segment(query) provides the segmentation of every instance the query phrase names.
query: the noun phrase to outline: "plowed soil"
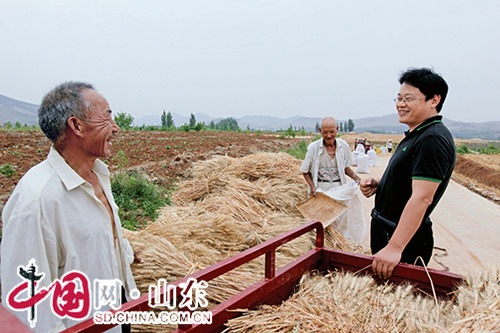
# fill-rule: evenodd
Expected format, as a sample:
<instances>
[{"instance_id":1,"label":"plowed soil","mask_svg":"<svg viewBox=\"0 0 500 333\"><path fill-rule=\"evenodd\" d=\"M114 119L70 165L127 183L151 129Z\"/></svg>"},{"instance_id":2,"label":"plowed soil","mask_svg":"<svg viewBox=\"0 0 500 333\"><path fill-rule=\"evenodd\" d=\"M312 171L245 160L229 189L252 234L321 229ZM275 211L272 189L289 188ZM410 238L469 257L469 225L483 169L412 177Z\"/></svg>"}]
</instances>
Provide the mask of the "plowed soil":
<instances>
[{"instance_id":1,"label":"plowed soil","mask_svg":"<svg viewBox=\"0 0 500 333\"><path fill-rule=\"evenodd\" d=\"M219 154L237 157L259 152L275 152L282 151L296 144L301 138L281 138L275 134L268 134L225 132L185 132L145 131L121 131L114 140L111 157L105 161L112 172L119 168L128 169L141 169L155 179L168 182L186 176L185 172L194 161L207 159ZM45 159L49 151L51 144L41 131L0 131L0 165L11 164L17 173L10 177L0 174L0 208L2 208L20 178L32 167ZM500 155L468 155L457 156L454 179L475 191L499 203L500 191ZM366 139L378 147L385 144L389 138L395 143L401 141L402 135L359 133L342 135L352 148L356 139Z\"/></svg>"},{"instance_id":2,"label":"plowed soil","mask_svg":"<svg viewBox=\"0 0 500 333\"><path fill-rule=\"evenodd\" d=\"M227 155L233 157L239 157L259 152L276 152L284 150L294 145L300 138L281 138L275 134L240 133L234 132L180 132L150 131L120 131L114 140L111 157L105 161L112 172L120 168L128 169L139 168L145 172L154 179L170 181L183 176L185 172L194 161L207 159L215 155ZM2 208L20 178L32 167L45 159L50 149L51 143L41 131L0 131L0 165L11 164L16 173L10 177L0 174L0 208Z\"/></svg>"}]
</instances>

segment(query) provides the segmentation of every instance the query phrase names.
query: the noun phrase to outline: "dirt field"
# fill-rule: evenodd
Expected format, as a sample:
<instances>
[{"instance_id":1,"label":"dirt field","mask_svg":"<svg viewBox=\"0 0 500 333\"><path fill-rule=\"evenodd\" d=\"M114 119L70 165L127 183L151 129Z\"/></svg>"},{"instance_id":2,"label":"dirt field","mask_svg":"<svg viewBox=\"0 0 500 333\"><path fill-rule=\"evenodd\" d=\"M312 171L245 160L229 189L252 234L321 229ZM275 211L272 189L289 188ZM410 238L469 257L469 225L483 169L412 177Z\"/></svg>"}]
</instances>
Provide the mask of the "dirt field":
<instances>
[{"instance_id":1,"label":"dirt field","mask_svg":"<svg viewBox=\"0 0 500 333\"><path fill-rule=\"evenodd\" d=\"M258 152L279 152L292 146L301 139L295 138L281 139L276 135L250 133L220 132L181 132L121 131L113 141L112 156L106 161L111 171L115 171L118 167L129 168L141 168L154 178L168 181L182 176L190 164L194 161L206 159L218 154L239 157ZM0 131L0 165L9 164L16 170L16 174L10 177L0 175L0 209L3 205L20 178L32 167L45 159L49 151L51 144L41 131Z\"/></svg>"},{"instance_id":2,"label":"dirt field","mask_svg":"<svg viewBox=\"0 0 500 333\"><path fill-rule=\"evenodd\" d=\"M278 152L290 147L303 138L290 138L282 139L276 134L241 133L229 132L182 132L120 131L113 142L112 157L105 161L113 172L120 167L127 169L132 168L140 168L149 174L152 178L168 182L185 176L185 172L194 161L206 159L218 154L239 157L258 152ZM45 159L51 144L40 131L0 131L0 165L9 164L17 171L11 178L0 174L0 208L2 208L18 181L27 170ZM466 155L458 156L454 179L471 189L499 203L500 191L500 155ZM342 138L353 147L355 139L366 139L377 147L383 145L391 138L395 144L400 142L404 135L360 133L344 134ZM469 140L475 144L481 144L479 139ZM467 142L462 140L456 144Z\"/></svg>"}]
</instances>

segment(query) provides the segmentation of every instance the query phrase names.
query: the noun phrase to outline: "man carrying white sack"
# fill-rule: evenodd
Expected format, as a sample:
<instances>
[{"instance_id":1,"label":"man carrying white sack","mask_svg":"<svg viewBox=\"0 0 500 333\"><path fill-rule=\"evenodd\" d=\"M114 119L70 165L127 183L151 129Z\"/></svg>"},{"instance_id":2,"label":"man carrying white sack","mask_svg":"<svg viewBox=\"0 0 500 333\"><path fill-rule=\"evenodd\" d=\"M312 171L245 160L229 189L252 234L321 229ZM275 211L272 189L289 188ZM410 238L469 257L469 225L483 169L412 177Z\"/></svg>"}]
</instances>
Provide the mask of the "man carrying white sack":
<instances>
[{"instance_id":1,"label":"man carrying white sack","mask_svg":"<svg viewBox=\"0 0 500 333\"><path fill-rule=\"evenodd\" d=\"M316 196L318 190L322 192L326 192L332 189L339 187L348 183L346 175L350 177L357 183L362 179L350 168L353 164L351 151L348 144L343 140L336 137L339 128L334 118L330 117L325 117L321 122L319 130L322 136L322 138L310 144L307 149L307 153L300 169L309 187L309 192L310 196ZM349 223L349 221L344 222Z\"/></svg>"}]
</instances>

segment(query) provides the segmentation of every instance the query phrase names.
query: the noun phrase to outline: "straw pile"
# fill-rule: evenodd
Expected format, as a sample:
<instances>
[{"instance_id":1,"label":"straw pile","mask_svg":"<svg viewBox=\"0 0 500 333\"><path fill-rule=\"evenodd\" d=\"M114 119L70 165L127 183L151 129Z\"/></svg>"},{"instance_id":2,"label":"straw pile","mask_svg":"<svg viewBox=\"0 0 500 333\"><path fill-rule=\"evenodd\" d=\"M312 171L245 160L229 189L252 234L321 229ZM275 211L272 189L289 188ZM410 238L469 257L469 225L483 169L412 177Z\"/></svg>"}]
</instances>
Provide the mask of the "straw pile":
<instances>
[{"instance_id":1,"label":"straw pile","mask_svg":"<svg viewBox=\"0 0 500 333\"><path fill-rule=\"evenodd\" d=\"M143 293L161 277L171 282L224 259L307 222L296 209L296 204L306 199L307 188L299 172L300 161L284 154L257 154L238 159L222 156L195 164L189 172L191 178L180 184L179 189L173 196L174 206L165 207L157 220L142 231L126 234L134 249L144 250L140 255L145 263L132 265L138 287ZM459 288L453 301L438 300L414 293L412 286L377 285L372 279L338 272L324 276L309 274L302 278L299 291L279 306L264 306L232 320L229 325L231 332L339 332L434 331L465 332L500 331L499 268L487 270L481 269L475 276L468 276L464 285ZM263 258L259 258L210 282L207 296L210 308L263 278ZM314 247L314 234L308 234L279 248L276 254L276 267L280 267ZM366 251L348 242L331 227L325 230L325 246L358 253ZM147 325L141 326L135 325L132 330L147 332L171 330L173 326Z\"/></svg>"},{"instance_id":2,"label":"straw pile","mask_svg":"<svg viewBox=\"0 0 500 333\"><path fill-rule=\"evenodd\" d=\"M143 230L126 234L134 249L144 250L140 255L144 263L131 265L140 292L148 292L149 285L162 278L172 282L193 272L204 268L308 222L301 215L295 205L307 199L307 187L299 170L301 162L287 154L260 153L240 158L220 156L194 164L188 174L191 178L179 184L178 189L171 197L175 205L162 208L158 219ZM210 308L263 278L265 258L261 257L210 282L207 294ZM281 267L314 247L314 233L310 233L280 247L276 253L276 269ZM329 247L346 250L360 251L333 230L329 230L325 242ZM165 329L165 327L147 326L148 331Z\"/></svg>"},{"instance_id":3,"label":"straw pile","mask_svg":"<svg viewBox=\"0 0 500 333\"><path fill-rule=\"evenodd\" d=\"M402 286L389 284L378 286L370 276L355 276L349 273L338 272L320 276L314 273L305 275L301 281L299 290L279 306L263 306L256 310L248 311L242 316L230 320L227 332L498 332L500 328L500 267L495 267L475 275L468 276L466 282L457 290L455 300L439 300L416 293L411 285Z\"/></svg>"}]
</instances>

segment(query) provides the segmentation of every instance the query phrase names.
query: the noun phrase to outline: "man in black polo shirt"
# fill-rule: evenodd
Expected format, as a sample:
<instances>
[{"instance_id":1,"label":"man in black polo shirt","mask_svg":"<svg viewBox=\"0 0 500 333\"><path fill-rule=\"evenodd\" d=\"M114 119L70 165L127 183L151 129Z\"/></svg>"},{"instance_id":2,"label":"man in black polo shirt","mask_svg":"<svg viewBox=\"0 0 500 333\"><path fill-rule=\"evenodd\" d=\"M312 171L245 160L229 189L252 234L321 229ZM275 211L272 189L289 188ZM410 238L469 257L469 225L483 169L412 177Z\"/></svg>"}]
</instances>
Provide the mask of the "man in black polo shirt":
<instances>
[{"instance_id":1,"label":"man in black polo shirt","mask_svg":"<svg viewBox=\"0 0 500 333\"><path fill-rule=\"evenodd\" d=\"M376 193L375 204L372 214L370 246L374 257L372 269L375 274L382 278L390 277L395 266L400 262L423 265L420 256L427 265L431 257L434 243L431 222L429 216L446 189L455 164L455 148L452 136L443 123L439 114L447 94L448 86L442 77L428 68L406 70L399 79L401 86L395 102L400 122L410 126L404 138L397 147L380 181L370 178L361 181L360 186L362 192L367 198Z\"/></svg>"}]
</instances>

